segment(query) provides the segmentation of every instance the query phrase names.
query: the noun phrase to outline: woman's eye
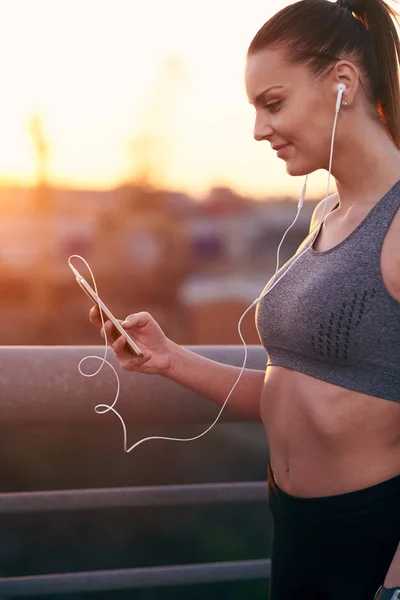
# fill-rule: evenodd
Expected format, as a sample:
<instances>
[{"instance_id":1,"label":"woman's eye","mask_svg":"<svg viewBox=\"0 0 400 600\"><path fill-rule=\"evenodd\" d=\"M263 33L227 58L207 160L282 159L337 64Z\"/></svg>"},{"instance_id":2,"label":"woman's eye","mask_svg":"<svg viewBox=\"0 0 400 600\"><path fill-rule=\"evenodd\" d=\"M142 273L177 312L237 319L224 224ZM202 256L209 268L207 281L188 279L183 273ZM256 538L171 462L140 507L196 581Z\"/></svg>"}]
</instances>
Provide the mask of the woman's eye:
<instances>
[{"instance_id":1,"label":"woman's eye","mask_svg":"<svg viewBox=\"0 0 400 600\"><path fill-rule=\"evenodd\" d=\"M281 101L274 101L276 102L267 103L265 104L265 108L269 111L273 113L278 111L281 105Z\"/></svg>"}]
</instances>

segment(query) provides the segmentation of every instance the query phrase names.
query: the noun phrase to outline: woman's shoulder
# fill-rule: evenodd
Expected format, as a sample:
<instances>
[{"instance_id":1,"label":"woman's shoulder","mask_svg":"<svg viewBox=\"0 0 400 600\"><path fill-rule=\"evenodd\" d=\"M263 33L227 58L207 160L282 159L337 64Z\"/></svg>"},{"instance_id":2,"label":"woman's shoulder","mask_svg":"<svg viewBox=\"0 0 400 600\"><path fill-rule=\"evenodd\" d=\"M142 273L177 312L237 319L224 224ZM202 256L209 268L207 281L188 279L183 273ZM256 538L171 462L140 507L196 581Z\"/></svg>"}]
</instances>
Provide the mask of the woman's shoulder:
<instances>
[{"instance_id":1,"label":"woman's shoulder","mask_svg":"<svg viewBox=\"0 0 400 600\"><path fill-rule=\"evenodd\" d=\"M396 300L400 302L400 209L399 209L393 219L386 234L382 247L381 254L381 269L384 282L390 293Z\"/></svg>"},{"instance_id":2,"label":"woman's shoulder","mask_svg":"<svg viewBox=\"0 0 400 600\"><path fill-rule=\"evenodd\" d=\"M317 226L321 219L324 214L328 214L338 203L338 193L334 193L329 195L327 199L325 198L318 203L315 208L312 214L310 225L310 232Z\"/></svg>"}]
</instances>

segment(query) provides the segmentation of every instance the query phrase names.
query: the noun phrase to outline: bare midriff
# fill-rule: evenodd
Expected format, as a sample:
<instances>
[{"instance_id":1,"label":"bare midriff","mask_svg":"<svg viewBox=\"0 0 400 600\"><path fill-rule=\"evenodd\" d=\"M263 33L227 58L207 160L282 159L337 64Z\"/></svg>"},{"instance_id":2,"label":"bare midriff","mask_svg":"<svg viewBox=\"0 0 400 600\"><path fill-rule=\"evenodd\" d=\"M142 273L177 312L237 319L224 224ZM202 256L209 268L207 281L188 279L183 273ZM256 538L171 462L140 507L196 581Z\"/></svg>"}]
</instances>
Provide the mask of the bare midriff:
<instances>
[{"instance_id":1,"label":"bare midriff","mask_svg":"<svg viewBox=\"0 0 400 600\"><path fill-rule=\"evenodd\" d=\"M320 497L341 494L358 490L377 484L400 474L400 403L349 390L284 367L273 366L267 368L261 400L261 414L268 438L271 465L277 485L288 494L299 497Z\"/></svg>"}]
</instances>

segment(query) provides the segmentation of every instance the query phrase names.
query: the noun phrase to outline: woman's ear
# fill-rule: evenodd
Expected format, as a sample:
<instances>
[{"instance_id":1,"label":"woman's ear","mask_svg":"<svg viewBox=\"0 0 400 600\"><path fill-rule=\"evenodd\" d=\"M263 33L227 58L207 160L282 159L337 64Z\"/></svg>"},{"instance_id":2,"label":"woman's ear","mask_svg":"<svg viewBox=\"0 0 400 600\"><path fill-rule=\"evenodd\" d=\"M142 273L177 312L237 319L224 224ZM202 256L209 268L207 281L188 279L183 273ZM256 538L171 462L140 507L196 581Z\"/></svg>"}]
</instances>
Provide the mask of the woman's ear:
<instances>
[{"instance_id":1,"label":"woman's ear","mask_svg":"<svg viewBox=\"0 0 400 600\"><path fill-rule=\"evenodd\" d=\"M359 72L356 66L352 62L345 60L339 60L334 68L332 75L336 84L334 88L337 94L337 85L341 83L347 87L343 93L342 101L345 101L350 106L353 102L359 86Z\"/></svg>"}]
</instances>

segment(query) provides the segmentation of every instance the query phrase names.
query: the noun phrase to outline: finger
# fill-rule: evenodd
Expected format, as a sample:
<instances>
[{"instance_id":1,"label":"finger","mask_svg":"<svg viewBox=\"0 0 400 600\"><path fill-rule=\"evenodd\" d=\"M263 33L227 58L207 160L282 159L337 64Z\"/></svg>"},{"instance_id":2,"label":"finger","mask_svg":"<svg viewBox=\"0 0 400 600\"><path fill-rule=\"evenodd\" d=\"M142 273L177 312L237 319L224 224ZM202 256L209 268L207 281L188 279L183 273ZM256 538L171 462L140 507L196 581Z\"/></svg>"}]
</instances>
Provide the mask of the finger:
<instances>
[{"instance_id":1,"label":"finger","mask_svg":"<svg viewBox=\"0 0 400 600\"><path fill-rule=\"evenodd\" d=\"M132 355L127 358L120 358L120 365L123 370L130 371L134 369L137 370L141 367L152 358L151 353L144 353L141 357L137 357L137 355L133 355L137 358L134 359Z\"/></svg>"},{"instance_id":2,"label":"finger","mask_svg":"<svg viewBox=\"0 0 400 600\"><path fill-rule=\"evenodd\" d=\"M97 305L95 305L90 309L89 314L89 319L93 325L98 326L96 327L101 327L102 325L100 314L100 312Z\"/></svg>"},{"instance_id":3,"label":"finger","mask_svg":"<svg viewBox=\"0 0 400 600\"><path fill-rule=\"evenodd\" d=\"M131 314L120 324L125 328L123 329L128 329L134 327L144 327L150 321L151 317L149 313L144 311L137 313Z\"/></svg>"},{"instance_id":4,"label":"finger","mask_svg":"<svg viewBox=\"0 0 400 600\"><path fill-rule=\"evenodd\" d=\"M123 336L121 335L111 346L117 358L121 361L126 361L131 362L133 357L135 359L134 364L139 363L146 362L152 357L151 353L147 352L146 353L142 352L141 356L138 356L136 352L130 346L127 341L127 336Z\"/></svg>"},{"instance_id":5,"label":"finger","mask_svg":"<svg viewBox=\"0 0 400 600\"><path fill-rule=\"evenodd\" d=\"M116 337L116 335L114 339L113 333L113 328L109 325L110 321L105 321L104 323L104 327L102 326L100 330L101 335L104 339L106 338L108 343L111 345Z\"/></svg>"},{"instance_id":6,"label":"finger","mask_svg":"<svg viewBox=\"0 0 400 600\"><path fill-rule=\"evenodd\" d=\"M127 342L126 336L121 335L111 345L112 349L119 360L127 359L127 358L131 359L133 355L136 356L130 348Z\"/></svg>"},{"instance_id":7,"label":"finger","mask_svg":"<svg viewBox=\"0 0 400 600\"><path fill-rule=\"evenodd\" d=\"M104 324L104 333L102 328L103 336L103 337L106 336L108 342L111 346L121 335L110 320L106 320Z\"/></svg>"}]
</instances>

